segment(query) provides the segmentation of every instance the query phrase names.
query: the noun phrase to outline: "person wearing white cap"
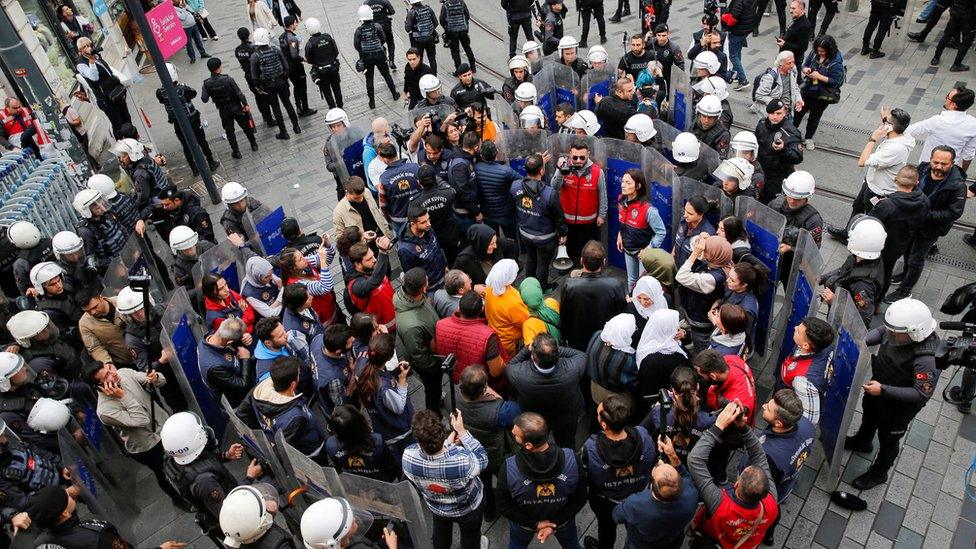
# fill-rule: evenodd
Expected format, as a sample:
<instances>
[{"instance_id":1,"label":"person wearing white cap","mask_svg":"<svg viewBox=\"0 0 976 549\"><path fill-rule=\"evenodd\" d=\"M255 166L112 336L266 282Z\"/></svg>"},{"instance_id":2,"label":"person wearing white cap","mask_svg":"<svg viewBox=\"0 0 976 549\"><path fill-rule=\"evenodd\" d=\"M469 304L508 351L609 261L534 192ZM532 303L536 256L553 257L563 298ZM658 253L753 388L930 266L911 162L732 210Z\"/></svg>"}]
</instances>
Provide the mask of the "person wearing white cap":
<instances>
[{"instance_id":1,"label":"person wearing white cap","mask_svg":"<svg viewBox=\"0 0 976 549\"><path fill-rule=\"evenodd\" d=\"M940 342L940 337L935 331L937 323L927 305L917 299L905 298L894 303L885 311L884 325L869 331L864 341L869 346L880 344L880 348L872 358L871 379L861 387L864 393L862 398L863 416L857 433L846 438L845 449L868 454L873 448L872 439L878 434L879 450L874 462L866 472L852 481L850 485L860 490L866 490L886 482L890 468L895 463L901 440L915 416L922 410L935 392L939 375L934 354Z\"/></svg>"},{"instance_id":2,"label":"person wearing white cap","mask_svg":"<svg viewBox=\"0 0 976 549\"><path fill-rule=\"evenodd\" d=\"M508 66L511 76L505 79L502 86L502 97L509 103L514 102L516 90L524 83L532 81L531 68L531 64L525 56L521 55L515 55L509 61Z\"/></svg>"}]
</instances>

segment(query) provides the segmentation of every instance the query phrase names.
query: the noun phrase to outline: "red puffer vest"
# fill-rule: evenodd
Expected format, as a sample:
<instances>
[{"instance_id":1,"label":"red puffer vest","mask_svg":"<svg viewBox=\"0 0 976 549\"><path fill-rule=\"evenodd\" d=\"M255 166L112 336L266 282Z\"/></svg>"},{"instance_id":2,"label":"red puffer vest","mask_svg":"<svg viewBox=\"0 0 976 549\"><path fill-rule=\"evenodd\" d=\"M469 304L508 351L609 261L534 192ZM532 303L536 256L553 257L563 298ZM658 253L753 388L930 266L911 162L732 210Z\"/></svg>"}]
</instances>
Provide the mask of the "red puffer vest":
<instances>
[{"instance_id":1,"label":"red puffer vest","mask_svg":"<svg viewBox=\"0 0 976 549\"><path fill-rule=\"evenodd\" d=\"M474 364L484 364L484 358L489 340L494 333L484 318L474 319L466 319L461 317L459 312L455 312L452 316L439 320L435 328L437 354L446 355L454 352L456 360L456 366L453 378L455 384L459 383L461 373L467 367ZM498 384L494 378L490 378L490 384L494 389Z\"/></svg>"},{"instance_id":2,"label":"red puffer vest","mask_svg":"<svg viewBox=\"0 0 976 549\"><path fill-rule=\"evenodd\" d=\"M588 176L584 176L574 173L564 177L560 193L560 201L567 224L588 224L595 223L598 214L599 202L598 186L601 167L594 163L590 167Z\"/></svg>"}]
</instances>

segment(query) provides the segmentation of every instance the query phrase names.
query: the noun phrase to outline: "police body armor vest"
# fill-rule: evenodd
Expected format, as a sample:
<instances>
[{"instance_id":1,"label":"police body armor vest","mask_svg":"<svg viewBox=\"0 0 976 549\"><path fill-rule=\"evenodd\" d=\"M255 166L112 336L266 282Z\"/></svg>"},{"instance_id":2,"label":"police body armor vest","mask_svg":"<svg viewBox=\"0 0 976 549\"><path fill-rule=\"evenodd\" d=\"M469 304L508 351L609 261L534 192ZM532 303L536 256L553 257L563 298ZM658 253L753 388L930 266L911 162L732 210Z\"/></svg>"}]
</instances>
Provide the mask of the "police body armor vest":
<instances>
[{"instance_id":1,"label":"police body armor vest","mask_svg":"<svg viewBox=\"0 0 976 549\"><path fill-rule=\"evenodd\" d=\"M250 73L250 58L256 49L251 43L237 45L234 51L235 55L244 72L246 80L250 80L252 76Z\"/></svg>"},{"instance_id":2,"label":"police body armor vest","mask_svg":"<svg viewBox=\"0 0 976 549\"><path fill-rule=\"evenodd\" d=\"M883 263L880 258L873 260L863 260L854 264L848 268L848 261L853 261L853 255L845 262L833 283L834 288L842 287L849 290L853 283L859 281L873 282L878 294L883 287L884 275Z\"/></svg>"},{"instance_id":3,"label":"police body armor vest","mask_svg":"<svg viewBox=\"0 0 976 549\"><path fill-rule=\"evenodd\" d=\"M323 33L311 36L306 47L308 52L307 61L321 71L330 72L337 72L339 68L338 62L336 58L328 59L329 53L327 47L334 42L331 37Z\"/></svg>"},{"instance_id":4,"label":"police body armor vest","mask_svg":"<svg viewBox=\"0 0 976 549\"><path fill-rule=\"evenodd\" d=\"M35 492L45 487L58 485L60 481L60 470L53 462L29 449L12 447L8 449L8 455L0 472L6 480L22 485L30 492Z\"/></svg>"},{"instance_id":5,"label":"police body armor vest","mask_svg":"<svg viewBox=\"0 0 976 549\"><path fill-rule=\"evenodd\" d=\"M272 525L270 529L258 540L252 543L240 545L240 549L276 549L284 542L291 539L291 535L277 525Z\"/></svg>"},{"instance_id":6,"label":"police body armor vest","mask_svg":"<svg viewBox=\"0 0 976 549\"><path fill-rule=\"evenodd\" d=\"M186 87L178 84L175 87L177 95L182 101L186 115L191 118L198 113L190 100L185 97L186 93L185 91ZM176 121L174 107L167 93L162 93L163 103L170 123L175 123Z\"/></svg>"},{"instance_id":7,"label":"police body armor vest","mask_svg":"<svg viewBox=\"0 0 976 549\"><path fill-rule=\"evenodd\" d=\"M428 42L433 40L437 23L435 14L429 6L422 4L414 8L415 15L413 29L413 39L419 42Z\"/></svg>"},{"instance_id":8,"label":"police body armor vest","mask_svg":"<svg viewBox=\"0 0 976 549\"><path fill-rule=\"evenodd\" d=\"M710 128L706 130L700 127L700 123L696 120L691 131L692 134L696 136L701 143L710 147L718 151L718 147L715 146L722 134L728 131L720 122L718 122Z\"/></svg>"},{"instance_id":9,"label":"police body armor vest","mask_svg":"<svg viewBox=\"0 0 976 549\"><path fill-rule=\"evenodd\" d=\"M208 448L204 450L201 456L189 464L185 465L179 465L171 458L167 457L166 467L179 492L184 499L190 502L197 508L198 512L209 515L206 505L199 501L193 496L193 486L206 474L212 474L217 481L225 495L238 486L238 482L219 459L212 441L208 439ZM212 520L219 517L211 517Z\"/></svg>"},{"instance_id":10,"label":"police body armor vest","mask_svg":"<svg viewBox=\"0 0 976 549\"><path fill-rule=\"evenodd\" d=\"M153 192L155 196L163 190L171 186L170 182L165 174L152 158L145 156L136 164L134 171L143 170L147 172L153 181Z\"/></svg>"},{"instance_id":11,"label":"police body armor vest","mask_svg":"<svg viewBox=\"0 0 976 549\"><path fill-rule=\"evenodd\" d=\"M925 340L904 345L893 345L887 340L889 336L885 335L877 354L872 357L872 365L873 379L882 384L900 387L912 387L915 382L914 362L917 357L934 354L939 342L938 335L932 334Z\"/></svg>"},{"instance_id":12,"label":"police body armor vest","mask_svg":"<svg viewBox=\"0 0 976 549\"><path fill-rule=\"evenodd\" d=\"M446 23L445 32L453 34L461 34L468 31L468 23L465 17L465 6L463 0L448 0L444 5L446 12Z\"/></svg>"},{"instance_id":13,"label":"police body armor vest","mask_svg":"<svg viewBox=\"0 0 976 549\"><path fill-rule=\"evenodd\" d=\"M572 450L565 448L561 448L563 455L563 469L555 478L537 482L524 475L518 466L514 455L508 457L506 462L508 485L507 487L522 516L533 523L551 518L566 505L570 496L576 489L580 479L577 463Z\"/></svg>"},{"instance_id":14,"label":"police body armor vest","mask_svg":"<svg viewBox=\"0 0 976 549\"><path fill-rule=\"evenodd\" d=\"M242 105L238 97L233 91L232 78L219 75L208 79L203 83L213 101L216 108L220 111L227 111L238 108Z\"/></svg>"},{"instance_id":15,"label":"police body armor vest","mask_svg":"<svg viewBox=\"0 0 976 549\"><path fill-rule=\"evenodd\" d=\"M257 49L258 57L258 63L261 81L269 83L283 76L286 71L279 53L276 49L270 46L262 46Z\"/></svg>"},{"instance_id":16,"label":"police body armor vest","mask_svg":"<svg viewBox=\"0 0 976 549\"><path fill-rule=\"evenodd\" d=\"M378 23L372 22L365 22L360 28L360 48L364 59L383 59L385 54L384 50L384 46L380 38L380 33L381 29Z\"/></svg>"},{"instance_id":17,"label":"police body armor vest","mask_svg":"<svg viewBox=\"0 0 976 549\"><path fill-rule=\"evenodd\" d=\"M655 463L656 450L655 445L648 433L643 427L637 426L629 433L637 435L640 451L635 462L618 467L606 463L598 450L596 441L599 434L593 435L586 441L583 451L587 452L589 476L597 495L607 498L614 502L620 502L629 496L646 488L650 480L650 473Z\"/></svg>"},{"instance_id":18,"label":"police body armor vest","mask_svg":"<svg viewBox=\"0 0 976 549\"><path fill-rule=\"evenodd\" d=\"M32 248L28 249L22 249L18 251L18 257L27 261L31 267L40 263L54 260L53 250L51 246L51 240L47 238L42 238L38 244Z\"/></svg>"}]
</instances>

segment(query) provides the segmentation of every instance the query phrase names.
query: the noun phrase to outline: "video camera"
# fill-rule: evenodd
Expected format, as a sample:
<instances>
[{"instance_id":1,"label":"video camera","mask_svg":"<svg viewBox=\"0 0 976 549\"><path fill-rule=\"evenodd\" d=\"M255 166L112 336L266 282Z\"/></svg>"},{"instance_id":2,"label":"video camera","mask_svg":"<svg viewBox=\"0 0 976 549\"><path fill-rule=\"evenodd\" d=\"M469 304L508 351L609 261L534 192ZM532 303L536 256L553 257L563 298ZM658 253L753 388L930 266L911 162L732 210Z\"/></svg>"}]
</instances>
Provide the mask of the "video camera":
<instances>
[{"instance_id":1,"label":"video camera","mask_svg":"<svg viewBox=\"0 0 976 549\"><path fill-rule=\"evenodd\" d=\"M391 137L395 140L399 148L403 149L406 148L408 142L412 133L412 132L402 127L399 124L393 123L390 133Z\"/></svg>"},{"instance_id":2,"label":"video camera","mask_svg":"<svg viewBox=\"0 0 976 549\"><path fill-rule=\"evenodd\" d=\"M939 327L944 330L957 331L963 332L960 336L948 336L945 340L940 342L935 353L936 365L939 370L944 370L953 365L976 371L976 333L976 324L965 322L946 321L940 323Z\"/></svg>"},{"instance_id":3,"label":"video camera","mask_svg":"<svg viewBox=\"0 0 976 549\"><path fill-rule=\"evenodd\" d=\"M424 115L424 117L429 119L431 128L429 133L437 134L441 133L442 118L436 109L429 109Z\"/></svg>"},{"instance_id":4,"label":"video camera","mask_svg":"<svg viewBox=\"0 0 976 549\"><path fill-rule=\"evenodd\" d=\"M704 0L703 11L703 15L714 17L719 10L719 5L718 0Z\"/></svg>"}]
</instances>

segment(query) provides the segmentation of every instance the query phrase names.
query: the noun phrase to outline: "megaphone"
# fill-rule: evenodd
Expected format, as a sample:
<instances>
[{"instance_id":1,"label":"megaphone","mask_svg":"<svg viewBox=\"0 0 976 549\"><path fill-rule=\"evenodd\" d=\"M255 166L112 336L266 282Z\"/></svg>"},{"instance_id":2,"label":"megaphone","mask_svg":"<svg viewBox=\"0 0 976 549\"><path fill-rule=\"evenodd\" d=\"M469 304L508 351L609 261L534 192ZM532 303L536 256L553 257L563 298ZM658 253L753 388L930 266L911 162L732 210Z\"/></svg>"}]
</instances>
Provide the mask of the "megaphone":
<instances>
[{"instance_id":1,"label":"megaphone","mask_svg":"<svg viewBox=\"0 0 976 549\"><path fill-rule=\"evenodd\" d=\"M557 255L552 263L552 267L558 271L563 272L570 270L573 266L573 261L569 258L566 245L558 245Z\"/></svg>"}]
</instances>

